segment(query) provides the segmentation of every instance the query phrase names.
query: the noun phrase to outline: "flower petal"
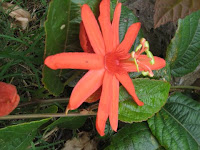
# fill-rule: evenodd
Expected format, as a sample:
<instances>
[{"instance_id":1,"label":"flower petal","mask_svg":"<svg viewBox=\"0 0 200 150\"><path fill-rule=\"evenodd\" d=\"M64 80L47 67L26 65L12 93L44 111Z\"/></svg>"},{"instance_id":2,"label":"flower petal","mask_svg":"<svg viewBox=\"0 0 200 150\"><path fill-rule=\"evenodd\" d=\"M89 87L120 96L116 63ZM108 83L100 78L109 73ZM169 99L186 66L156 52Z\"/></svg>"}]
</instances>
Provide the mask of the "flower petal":
<instances>
[{"instance_id":1,"label":"flower petal","mask_svg":"<svg viewBox=\"0 0 200 150\"><path fill-rule=\"evenodd\" d=\"M119 80L121 84L125 87L129 94L131 95L133 99L139 106L143 106L145 104L139 100L136 94L134 86L132 81L128 74L129 73L124 73L122 74L116 74L117 79Z\"/></svg>"},{"instance_id":2,"label":"flower petal","mask_svg":"<svg viewBox=\"0 0 200 150\"><path fill-rule=\"evenodd\" d=\"M98 19L101 27L101 29L103 36L104 41L106 48L106 53L111 52L113 49L113 34L110 18L110 0L102 0L100 4L100 15Z\"/></svg>"},{"instance_id":3,"label":"flower petal","mask_svg":"<svg viewBox=\"0 0 200 150\"><path fill-rule=\"evenodd\" d=\"M20 98L18 94L17 93L16 87L13 85L2 82L0 82L0 116L4 116L7 115L13 111L17 106L19 102Z\"/></svg>"},{"instance_id":4,"label":"flower petal","mask_svg":"<svg viewBox=\"0 0 200 150\"><path fill-rule=\"evenodd\" d=\"M121 5L123 4L120 3L119 2L115 8L114 15L112 23L113 33L113 48L116 49L119 44L119 25L121 10Z\"/></svg>"},{"instance_id":5,"label":"flower petal","mask_svg":"<svg viewBox=\"0 0 200 150\"><path fill-rule=\"evenodd\" d=\"M77 108L93 93L102 85L104 73L105 72L104 69L100 69L102 70L91 70L86 73L77 84L74 88L72 92L68 106L68 109L72 110Z\"/></svg>"},{"instance_id":6,"label":"flower petal","mask_svg":"<svg viewBox=\"0 0 200 150\"><path fill-rule=\"evenodd\" d=\"M135 23L131 25L128 29L128 31L127 31L123 40L117 48L117 51L122 51L120 52L128 53L132 46L137 36L140 29L141 24L138 22L139 23Z\"/></svg>"},{"instance_id":7,"label":"flower petal","mask_svg":"<svg viewBox=\"0 0 200 150\"><path fill-rule=\"evenodd\" d=\"M94 69L100 69L104 67L104 60L103 56L98 55L93 53L87 53L73 52L70 52L66 53L60 53L55 55L49 56L46 58L44 63L50 68L55 70L58 69Z\"/></svg>"},{"instance_id":8,"label":"flower petal","mask_svg":"<svg viewBox=\"0 0 200 150\"><path fill-rule=\"evenodd\" d=\"M87 4L84 4L82 7L81 14L82 20L87 34L94 51L95 51L95 53L104 55L105 53L105 47L103 38L98 24L93 13L90 8Z\"/></svg>"},{"instance_id":9,"label":"flower petal","mask_svg":"<svg viewBox=\"0 0 200 150\"><path fill-rule=\"evenodd\" d=\"M80 44L82 48L84 51L85 52L90 53L94 53L93 49L88 38L87 34L85 30L85 28L83 24L83 22L81 22L80 25L80 30L79 34Z\"/></svg>"},{"instance_id":10,"label":"flower petal","mask_svg":"<svg viewBox=\"0 0 200 150\"><path fill-rule=\"evenodd\" d=\"M115 76L113 76L112 84L109 86L113 86L109 88L112 88L112 95L113 93L112 99L109 100L111 100L110 104L109 108L110 106L109 116L110 124L111 126L114 131L117 131L118 123L118 110L119 94L119 82Z\"/></svg>"},{"instance_id":11,"label":"flower petal","mask_svg":"<svg viewBox=\"0 0 200 150\"><path fill-rule=\"evenodd\" d=\"M96 128L99 134L102 136L106 133L104 133L106 123L109 113L109 109L110 101L109 101L112 97L112 85L113 75L107 71L105 71L104 80L103 78L102 93L100 99L97 115L96 122Z\"/></svg>"},{"instance_id":12,"label":"flower petal","mask_svg":"<svg viewBox=\"0 0 200 150\"><path fill-rule=\"evenodd\" d=\"M164 67L165 67L166 63L164 59L160 58L161 57L154 56L155 64L151 65L153 64L150 64L150 59L146 56L148 55L140 55L138 59L142 64L146 65L152 70L158 70ZM131 72L137 72L137 69L134 63L132 62L128 63L123 63L123 67L126 71ZM137 64L139 65L139 71L149 71L141 65Z\"/></svg>"}]
</instances>

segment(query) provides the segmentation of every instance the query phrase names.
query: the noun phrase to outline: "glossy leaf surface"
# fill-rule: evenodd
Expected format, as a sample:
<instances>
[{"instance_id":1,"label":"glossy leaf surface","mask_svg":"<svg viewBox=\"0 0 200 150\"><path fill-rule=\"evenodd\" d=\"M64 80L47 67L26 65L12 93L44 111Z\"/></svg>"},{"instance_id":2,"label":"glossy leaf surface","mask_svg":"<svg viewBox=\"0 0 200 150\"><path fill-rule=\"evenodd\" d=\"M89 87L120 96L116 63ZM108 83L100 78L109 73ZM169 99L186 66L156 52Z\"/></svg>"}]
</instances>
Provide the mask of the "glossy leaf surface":
<instances>
[{"instance_id":1,"label":"glossy leaf surface","mask_svg":"<svg viewBox=\"0 0 200 150\"><path fill-rule=\"evenodd\" d=\"M139 99L143 102L144 102L144 106L139 106L135 103L131 97L123 87L120 88L120 93L119 102L120 100L119 107L119 120L126 122L132 123L133 122L140 122L146 120L151 117L157 112L161 109L161 108L166 102L169 92L170 86L171 85L167 82L156 80L152 80L145 78L147 79L138 79L132 80L136 90L136 93Z\"/></svg>"},{"instance_id":2,"label":"glossy leaf surface","mask_svg":"<svg viewBox=\"0 0 200 150\"><path fill-rule=\"evenodd\" d=\"M186 17L185 19L179 20L178 27L175 36L172 40L168 48L167 52L167 56L166 60L170 63L171 71L172 75L176 77L180 77L193 71L194 71L199 64L200 62L200 15L200 11L197 11Z\"/></svg>"},{"instance_id":3,"label":"glossy leaf surface","mask_svg":"<svg viewBox=\"0 0 200 150\"><path fill-rule=\"evenodd\" d=\"M184 95L181 93L176 93L169 97L169 98L167 103L162 110L153 117L150 119L148 121L149 126L154 136L158 139L159 143L167 149L186 150L199 150L200 148L200 104L189 97Z\"/></svg>"},{"instance_id":4,"label":"glossy leaf surface","mask_svg":"<svg viewBox=\"0 0 200 150\"><path fill-rule=\"evenodd\" d=\"M120 130L111 138L111 144L105 149L108 150L148 150L159 150L160 148L160 146L156 139L152 134L147 124L143 122L144 123L136 123L127 125Z\"/></svg>"}]
</instances>

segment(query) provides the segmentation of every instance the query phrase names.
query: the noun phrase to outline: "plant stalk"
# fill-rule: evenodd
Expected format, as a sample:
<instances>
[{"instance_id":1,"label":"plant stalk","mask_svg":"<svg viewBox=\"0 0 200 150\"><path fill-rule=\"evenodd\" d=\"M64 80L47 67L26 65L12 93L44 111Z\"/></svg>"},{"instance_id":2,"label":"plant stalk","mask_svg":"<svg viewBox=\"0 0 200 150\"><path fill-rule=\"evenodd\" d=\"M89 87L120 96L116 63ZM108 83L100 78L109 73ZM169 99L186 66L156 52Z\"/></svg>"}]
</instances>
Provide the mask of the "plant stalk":
<instances>
[{"instance_id":1,"label":"plant stalk","mask_svg":"<svg viewBox=\"0 0 200 150\"><path fill-rule=\"evenodd\" d=\"M70 113L66 115L65 113L57 113L41 114L30 114L14 115L10 115L2 117L0 117L0 120L4 120L19 119L28 119L37 118L41 118L56 117L73 117L88 116L95 116L96 114L96 112L88 112L87 114L77 113Z\"/></svg>"},{"instance_id":2,"label":"plant stalk","mask_svg":"<svg viewBox=\"0 0 200 150\"><path fill-rule=\"evenodd\" d=\"M171 89L189 89L196 90L200 90L200 87L196 86L171 86Z\"/></svg>"}]
</instances>

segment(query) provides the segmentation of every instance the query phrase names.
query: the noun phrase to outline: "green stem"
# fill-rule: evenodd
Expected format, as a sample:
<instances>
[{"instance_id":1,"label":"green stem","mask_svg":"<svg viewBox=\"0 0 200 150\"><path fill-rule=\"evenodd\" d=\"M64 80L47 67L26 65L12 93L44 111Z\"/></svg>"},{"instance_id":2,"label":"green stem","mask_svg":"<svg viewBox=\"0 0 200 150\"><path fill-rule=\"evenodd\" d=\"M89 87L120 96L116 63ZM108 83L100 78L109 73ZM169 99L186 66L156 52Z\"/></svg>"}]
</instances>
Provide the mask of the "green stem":
<instances>
[{"instance_id":1,"label":"green stem","mask_svg":"<svg viewBox=\"0 0 200 150\"><path fill-rule=\"evenodd\" d=\"M94 116L97 114L94 112L90 112L86 114L76 113L70 113L66 115L65 113L60 113L44 114L30 114L14 115L10 115L2 117L0 117L0 120L4 120L19 119L26 119L37 118L41 118L56 117L73 117L88 116Z\"/></svg>"},{"instance_id":2,"label":"green stem","mask_svg":"<svg viewBox=\"0 0 200 150\"><path fill-rule=\"evenodd\" d=\"M28 105L37 104L44 104L58 102L59 102L63 103L61 102L65 103L69 101L69 98L57 98L55 99L40 100L37 100L24 103L23 103L17 106L19 107L23 107Z\"/></svg>"},{"instance_id":3,"label":"green stem","mask_svg":"<svg viewBox=\"0 0 200 150\"><path fill-rule=\"evenodd\" d=\"M171 89L187 89L200 90L200 87L194 86L171 86Z\"/></svg>"}]
</instances>

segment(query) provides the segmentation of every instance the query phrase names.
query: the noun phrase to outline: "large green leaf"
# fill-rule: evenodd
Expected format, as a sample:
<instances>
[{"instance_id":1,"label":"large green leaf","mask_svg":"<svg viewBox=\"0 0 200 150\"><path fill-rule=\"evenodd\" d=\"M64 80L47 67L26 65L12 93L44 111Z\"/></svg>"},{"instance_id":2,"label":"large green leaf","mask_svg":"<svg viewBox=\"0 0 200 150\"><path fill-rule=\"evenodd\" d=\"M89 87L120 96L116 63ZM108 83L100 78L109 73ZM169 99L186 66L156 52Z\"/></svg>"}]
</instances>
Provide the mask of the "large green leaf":
<instances>
[{"instance_id":1,"label":"large green leaf","mask_svg":"<svg viewBox=\"0 0 200 150\"><path fill-rule=\"evenodd\" d=\"M180 93L175 93L169 98L167 103L162 110L153 117L152 118L148 120L149 126L152 132L161 144L163 146L167 149L174 150L199 150L200 148L200 104L189 97L184 95Z\"/></svg>"},{"instance_id":2,"label":"large green leaf","mask_svg":"<svg viewBox=\"0 0 200 150\"><path fill-rule=\"evenodd\" d=\"M111 144L105 149L107 150L157 150L161 149L161 147L155 138L152 134L149 128L146 123L142 122L144 123L136 123L127 125L120 130L113 136L111 140Z\"/></svg>"},{"instance_id":3,"label":"large green leaf","mask_svg":"<svg viewBox=\"0 0 200 150\"><path fill-rule=\"evenodd\" d=\"M43 119L43 120L20 124L7 127L0 129L0 149L3 150L23 150L27 149L28 146L32 144L31 143L37 133L38 128L43 124L47 122L50 119Z\"/></svg>"},{"instance_id":4,"label":"large green leaf","mask_svg":"<svg viewBox=\"0 0 200 150\"><path fill-rule=\"evenodd\" d=\"M154 21L154 26L157 27L170 21L176 21L180 18L183 18L191 13L200 9L200 1L198 0L156 0L155 8Z\"/></svg>"},{"instance_id":5,"label":"large green leaf","mask_svg":"<svg viewBox=\"0 0 200 150\"><path fill-rule=\"evenodd\" d=\"M81 11L80 13L81 8L80 6L85 3L86 3L92 7L95 12L97 12L97 6L99 2L99 0L95 0L91 1L87 0L54 0L50 3L49 10L47 20L45 24L46 36L45 53L45 57L58 53L60 53L66 51L74 51L80 50L79 45L79 26L81 19ZM61 74L61 70L52 70L45 66L43 69L43 82L45 86L49 91L51 93L56 96L63 92L64 86L60 79Z\"/></svg>"},{"instance_id":6,"label":"large green leaf","mask_svg":"<svg viewBox=\"0 0 200 150\"><path fill-rule=\"evenodd\" d=\"M137 79L133 80L133 83L135 87L136 91L136 93L139 99L144 102L144 106L138 106L134 101L132 98L122 86L120 89L120 95L119 100L120 98L119 109L119 120L126 122L132 123L133 122L140 122L146 120L151 117L157 112L161 109L161 108L166 102L169 92L170 86L171 85L167 82L156 80L151 80L147 78L143 79Z\"/></svg>"},{"instance_id":7,"label":"large green leaf","mask_svg":"<svg viewBox=\"0 0 200 150\"><path fill-rule=\"evenodd\" d=\"M178 77L182 76L195 70L195 68L199 65L200 61L200 15L200 11L196 11L198 12L193 13L182 20L180 19L178 23L178 28L175 35L170 44L167 51L167 61L169 61L172 75Z\"/></svg>"}]
</instances>

